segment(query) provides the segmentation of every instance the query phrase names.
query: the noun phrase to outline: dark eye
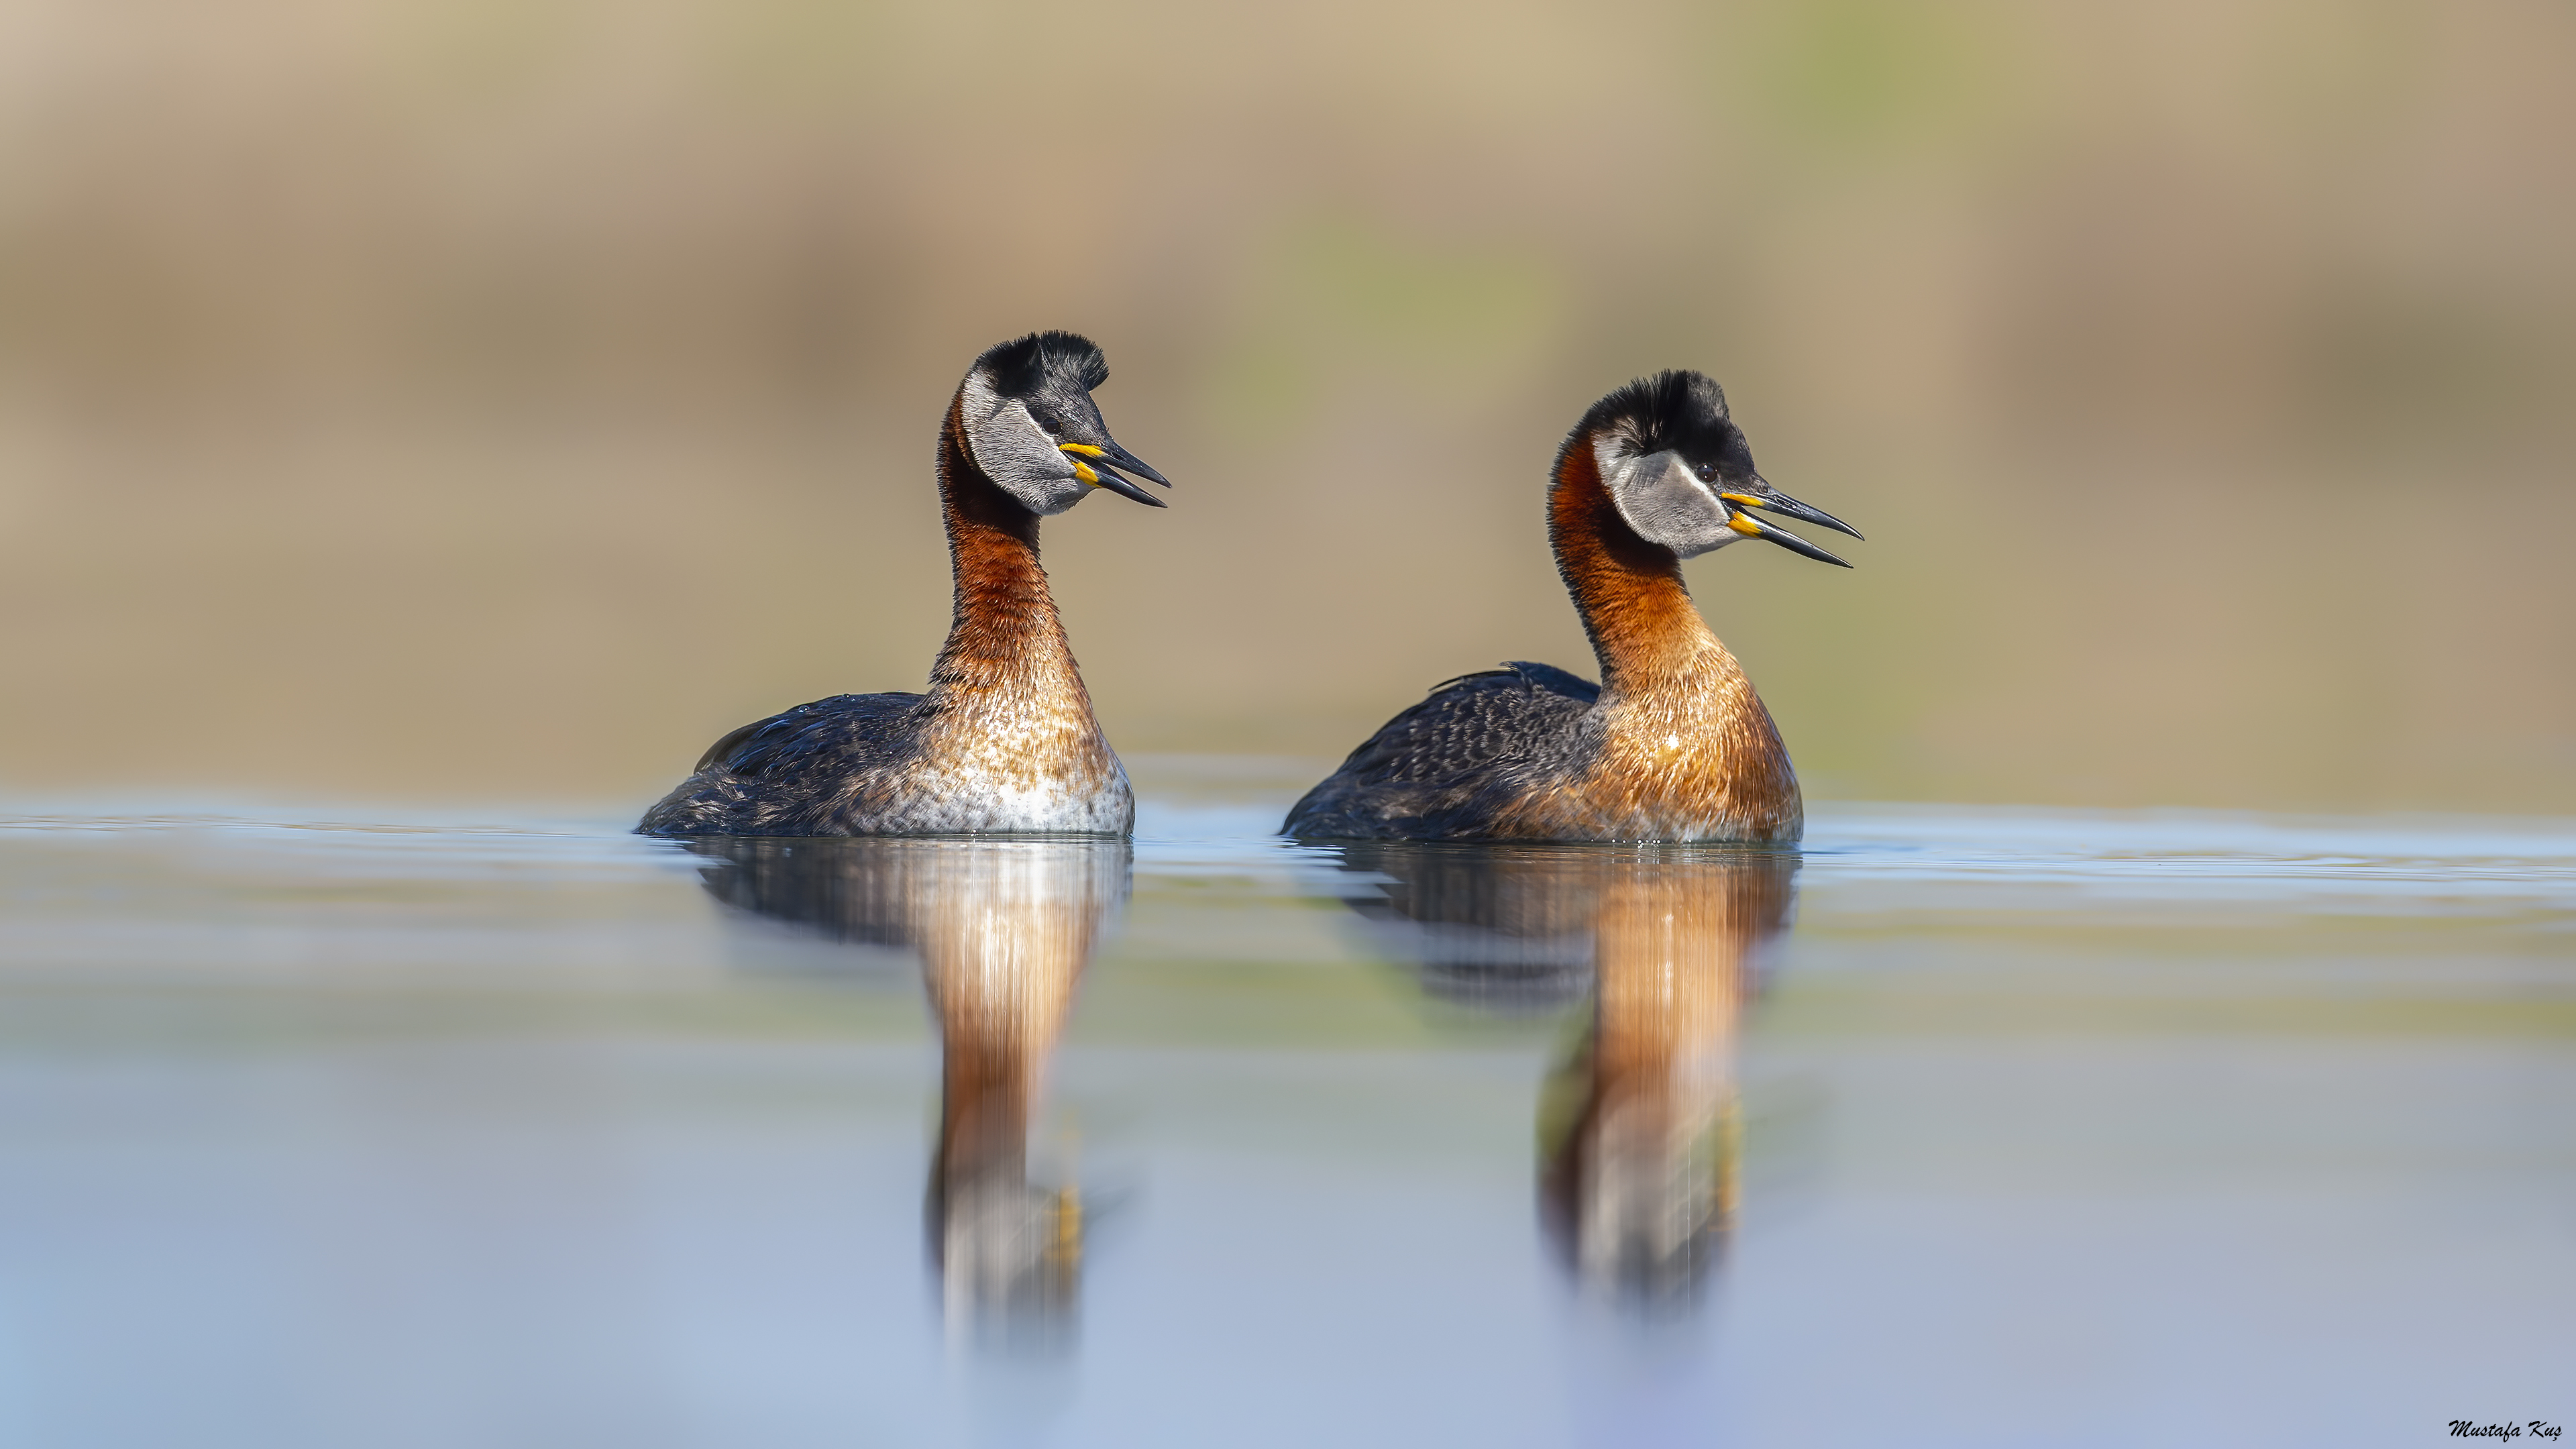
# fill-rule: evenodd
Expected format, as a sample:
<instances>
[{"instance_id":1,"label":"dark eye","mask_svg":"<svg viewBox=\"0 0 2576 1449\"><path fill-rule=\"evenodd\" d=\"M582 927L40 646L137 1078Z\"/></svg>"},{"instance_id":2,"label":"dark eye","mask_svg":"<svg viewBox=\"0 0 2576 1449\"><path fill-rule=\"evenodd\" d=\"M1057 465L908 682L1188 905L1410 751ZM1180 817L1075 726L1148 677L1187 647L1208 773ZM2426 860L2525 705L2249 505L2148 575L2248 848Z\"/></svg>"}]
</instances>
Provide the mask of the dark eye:
<instances>
[{"instance_id":1,"label":"dark eye","mask_svg":"<svg viewBox=\"0 0 2576 1449\"><path fill-rule=\"evenodd\" d=\"M1698 478L1704 482L1712 482L1716 479L1718 471L1714 463L1701 463L1695 470Z\"/></svg>"},{"instance_id":2,"label":"dark eye","mask_svg":"<svg viewBox=\"0 0 2576 1449\"><path fill-rule=\"evenodd\" d=\"M1052 436L1062 433L1062 425L1060 417L1051 410L1040 410L1033 413L1034 420L1043 431Z\"/></svg>"}]
</instances>

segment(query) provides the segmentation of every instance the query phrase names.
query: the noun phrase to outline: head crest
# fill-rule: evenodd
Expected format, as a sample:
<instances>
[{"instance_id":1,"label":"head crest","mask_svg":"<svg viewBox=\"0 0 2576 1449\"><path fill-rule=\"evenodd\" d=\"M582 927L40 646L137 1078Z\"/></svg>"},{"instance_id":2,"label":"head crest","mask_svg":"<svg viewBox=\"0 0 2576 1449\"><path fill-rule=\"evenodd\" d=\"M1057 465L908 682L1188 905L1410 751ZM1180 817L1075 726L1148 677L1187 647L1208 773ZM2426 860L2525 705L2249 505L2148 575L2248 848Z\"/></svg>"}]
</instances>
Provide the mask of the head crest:
<instances>
[{"instance_id":1,"label":"head crest","mask_svg":"<svg viewBox=\"0 0 2576 1449\"><path fill-rule=\"evenodd\" d=\"M1608 434L1621 438L1630 453L1640 455L1671 449L1696 456L1722 446L1731 427L1724 393L1715 381L1693 370L1668 370L1649 377L1635 379L1604 396L1589 409L1575 429L1573 437Z\"/></svg>"},{"instance_id":2,"label":"head crest","mask_svg":"<svg viewBox=\"0 0 2576 1449\"><path fill-rule=\"evenodd\" d=\"M1076 388L1086 393L1100 386L1109 376L1104 353L1087 339L1069 332L1051 330L1033 333L990 347L975 360L974 368L990 378L996 392L1005 397L1027 397L1051 386Z\"/></svg>"}]
</instances>

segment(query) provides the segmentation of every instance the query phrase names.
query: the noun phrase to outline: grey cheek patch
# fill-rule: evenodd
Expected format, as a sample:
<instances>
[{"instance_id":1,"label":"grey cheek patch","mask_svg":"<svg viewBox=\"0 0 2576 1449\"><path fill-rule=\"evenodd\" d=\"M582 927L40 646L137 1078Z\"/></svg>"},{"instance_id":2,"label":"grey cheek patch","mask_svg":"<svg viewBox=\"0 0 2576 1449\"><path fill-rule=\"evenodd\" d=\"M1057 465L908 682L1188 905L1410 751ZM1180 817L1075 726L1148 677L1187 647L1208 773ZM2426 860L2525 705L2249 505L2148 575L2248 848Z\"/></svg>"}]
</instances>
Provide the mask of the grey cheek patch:
<instances>
[{"instance_id":1,"label":"grey cheek patch","mask_svg":"<svg viewBox=\"0 0 2576 1449\"><path fill-rule=\"evenodd\" d=\"M1605 469L1613 499L1623 518L1643 538L1671 549L1685 559L1723 546L1741 537L1726 526L1727 508L1668 451L1628 462L1616 475Z\"/></svg>"},{"instance_id":2,"label":"grey cheek patch","mask_svg":"<svg viewBox=\"0 0 2576 1449\"><path fill-rule=\"evenodd\" d=\"M963 412L969 449L978 468L1031 510L1043 514L1062 512L1090 490L1077 480L1071 460L1051 443L1019 402L998 396L980 377L970 377L964 385Z\"/></svg>"}]
</instances>

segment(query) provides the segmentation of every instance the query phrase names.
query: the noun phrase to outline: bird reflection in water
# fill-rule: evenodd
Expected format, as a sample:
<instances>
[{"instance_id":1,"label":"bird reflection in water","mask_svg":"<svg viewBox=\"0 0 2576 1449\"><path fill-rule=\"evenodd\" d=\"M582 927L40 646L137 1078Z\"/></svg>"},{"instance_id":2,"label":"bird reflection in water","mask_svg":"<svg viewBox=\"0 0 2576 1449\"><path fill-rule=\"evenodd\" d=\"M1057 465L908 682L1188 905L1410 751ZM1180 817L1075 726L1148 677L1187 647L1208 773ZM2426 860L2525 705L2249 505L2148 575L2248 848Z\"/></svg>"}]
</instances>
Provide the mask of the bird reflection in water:
<instances>
[{"instance_id":1,"label":"bird reflection in water","mask_svg":"<svg viewBox=\"0 0 2576 1449\"><path fill-rule=\"evenodd\" d=\"M1741 1129L1733 1066L1741 1011L1757 989L1761 949L1784 928L1794 897L1794 851L1700 846L1492 846L1364 842L1340 846L1344 868L1383 877L1383 899L1357 903L1391 952L1415 965L1434 994L1483 1009L1527 1012L1587 997L1578 1041L1541 1088L1537 1198L1547 1238L1585 1289L1650 1316L1696 1304L1733 1225Z\"/></svg>"},{"instance_id":2,"label":"bird reflection in water","mask_svg":"<svg viewBox=\"0 0 2576 1449\"><path fill-rule=\"evenodd\" d=\"M1128 896L1132 854L1124 839L963 839L729 837L694 840L689 848L717 858L706 870L706 888L726 903L851 943L916 949L942 1037L942 1108L925 1205L929 1243L952 1333L991 1347L1052 1348L1069 1344L1078 1296L1083 1243L1083 1203L1072 1186L1035 1186L1027 1170L1030 1126L1048 1057L1062 1026L1073 989L1106 923Z\"/></svg>"}]
</instances>

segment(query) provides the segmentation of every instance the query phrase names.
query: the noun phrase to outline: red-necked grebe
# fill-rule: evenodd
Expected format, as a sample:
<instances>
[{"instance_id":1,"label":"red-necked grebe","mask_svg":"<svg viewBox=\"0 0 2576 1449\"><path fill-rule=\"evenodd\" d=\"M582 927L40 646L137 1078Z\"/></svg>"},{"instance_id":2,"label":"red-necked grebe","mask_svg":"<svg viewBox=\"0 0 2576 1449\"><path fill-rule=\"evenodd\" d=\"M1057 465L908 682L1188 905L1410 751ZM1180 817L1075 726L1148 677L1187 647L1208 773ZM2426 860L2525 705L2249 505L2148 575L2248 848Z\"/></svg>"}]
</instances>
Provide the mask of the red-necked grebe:
<instances>
[{"instance_id":1,"label":"red-necked grebe","mask_svg":"<svg viewBox=\"0 0 2576 1449\"><path fill-rule=\"evenodd\" d=\"M1701 619L1682 580L1678 561L1751 537L1845 568L1847 563L1747 510L1764 509L1859 537L1847 524L1777 491L1759 475L1717 384L1696 372L1672 371L1630 383L1595 402L1559 448L1548 496L1552 550L1599 660L1599 687L1551 666L1522 662L1449 681L1386 724L1289 812L1284 833L1303 838L1506 839L1638 841L1796 841L1804 826L1800 789L1776 727L1736 660Z\"/></svg>"},{"instance_id":2,"label":"red-necked grebe","mask_svg":"<svg viewBox=\"0 0 2576 1449\"><path fill-rule=\"evenodd\" d=\"M810 703L733 731L711 746L688 779L644 815L639 832L674 836L1013 833L1126 834L1135 815L1129 783L1097 724L1039 563L1037 522L1104 488L1148 505L1164 506L1122 472L1170 485L1112 439L1089 394L1107 379L1106 359L1093 343L1069 333L1045 331L998 345L977 357L952 399L941 429L936 468L954 574L954 622L925 692L845 695Z\"/></svg>"}]
</instances>

